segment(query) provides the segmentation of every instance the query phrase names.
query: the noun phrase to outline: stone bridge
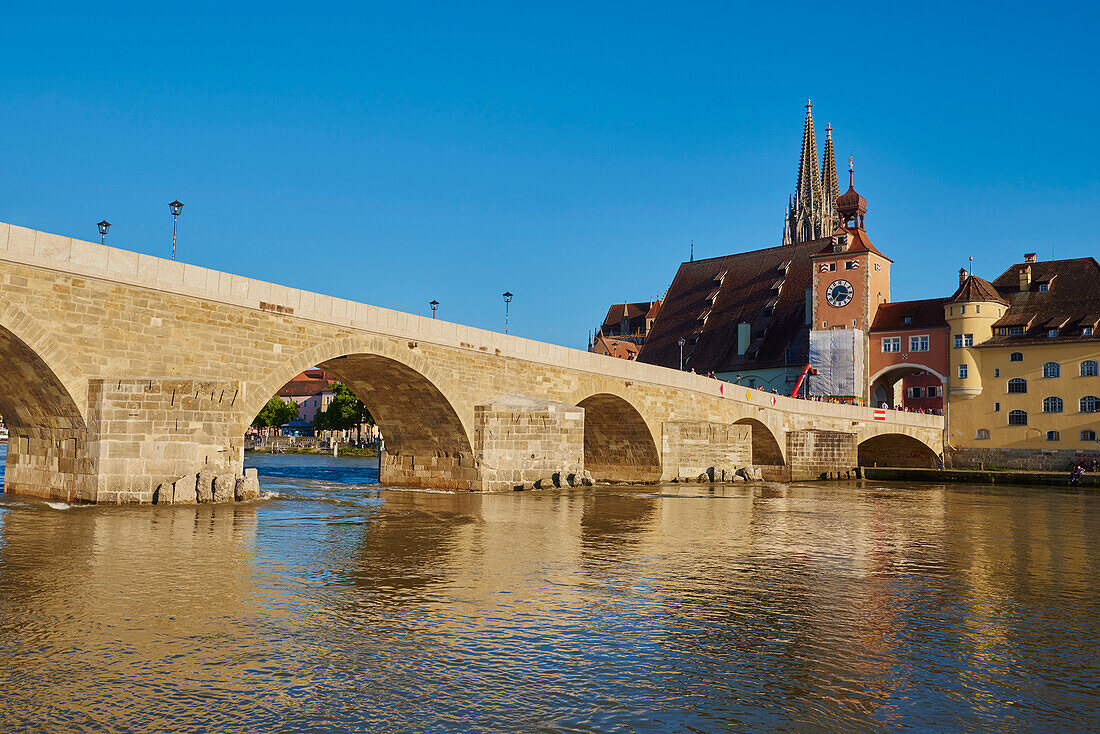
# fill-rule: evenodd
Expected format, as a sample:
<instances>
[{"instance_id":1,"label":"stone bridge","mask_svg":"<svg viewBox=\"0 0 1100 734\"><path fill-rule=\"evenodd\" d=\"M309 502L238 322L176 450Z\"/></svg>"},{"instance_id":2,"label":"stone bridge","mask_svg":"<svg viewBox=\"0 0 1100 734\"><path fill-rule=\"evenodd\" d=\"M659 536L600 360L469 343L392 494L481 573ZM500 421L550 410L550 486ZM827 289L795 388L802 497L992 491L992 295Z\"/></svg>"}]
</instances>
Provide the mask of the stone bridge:
<instances>
[{"instance_id":1,"label":"stone bridge","mask_svg":"<svg viewBox=\"0 0 1100 734\"><path fill-rule=\"evenodd\" d=\"M696 475L710 466L762 465L767 477L791 480L812 479L861 464L932 466L942 448L942 418L888 411L886 421L875 421L871 409L796 400L669 369L645 365L298 290L186 264L0 223L0 410L10 430L4 491L77 501L116 503L166 501L164 488L201 470L241 473L245 430L265 403L286 381L307 368L321 367L337 375L367 404L387 441L380 477L388 485L490 491L528 487L551 473L588 471L599 481L656 481Z\"/></svg>"}]
</instances>

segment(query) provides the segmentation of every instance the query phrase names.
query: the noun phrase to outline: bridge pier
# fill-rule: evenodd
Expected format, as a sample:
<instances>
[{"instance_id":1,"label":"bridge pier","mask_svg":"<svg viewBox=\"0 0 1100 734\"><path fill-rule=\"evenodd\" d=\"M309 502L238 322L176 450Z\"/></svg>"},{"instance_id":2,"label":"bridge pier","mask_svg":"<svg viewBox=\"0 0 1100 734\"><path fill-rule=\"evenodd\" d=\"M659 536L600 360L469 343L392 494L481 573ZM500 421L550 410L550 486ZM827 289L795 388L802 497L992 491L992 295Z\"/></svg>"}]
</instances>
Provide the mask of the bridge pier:
<instances>
[{"instance_id":1,"label":"bridge pier","mask_svg":"<svg viewBox=\"0 0 1100 734\"><path fill-rule=\"evenodd\" d=\"M753 463L752 430L750 426L701 421L665 421L663 427L661 460L662 466L662 481L669 481L679 478L695 478L712 467L733 470Z\"/></svg>"},{"instance_id":2,"label":"bridge pier","mask_svg":"<svg viewBox=\"0 0 1100 734\"><path fill-rule=\"evenodd\" d=\"M857 446L857 436L853 433L812 429L787 431L787 451L789 474L789 481L810 481L820 479L825 474L854 471L858 465Z\"/></svg>"}]
</instances>

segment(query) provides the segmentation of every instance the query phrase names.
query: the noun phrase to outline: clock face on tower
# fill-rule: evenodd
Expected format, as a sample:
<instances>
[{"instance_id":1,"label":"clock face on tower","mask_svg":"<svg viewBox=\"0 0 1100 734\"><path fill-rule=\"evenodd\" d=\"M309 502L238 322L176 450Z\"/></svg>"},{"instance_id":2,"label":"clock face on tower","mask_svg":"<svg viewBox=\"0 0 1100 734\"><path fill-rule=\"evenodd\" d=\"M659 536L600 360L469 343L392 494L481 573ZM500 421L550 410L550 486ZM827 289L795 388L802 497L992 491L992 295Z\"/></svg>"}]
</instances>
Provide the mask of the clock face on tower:
<instances>
[{"instance_id":1,"label":"clock face on tower","mask_svg":"<svg viewBox=\"0 0 1100 734\"><path fill-rule=\"evenodd\" d=\"M829 286L826 293L826 297L829 304L835 307L842 307L848 304L852 299L854 291L852 286L848 281L842 280L837 280Z\"/></svg>"}]
</instances>

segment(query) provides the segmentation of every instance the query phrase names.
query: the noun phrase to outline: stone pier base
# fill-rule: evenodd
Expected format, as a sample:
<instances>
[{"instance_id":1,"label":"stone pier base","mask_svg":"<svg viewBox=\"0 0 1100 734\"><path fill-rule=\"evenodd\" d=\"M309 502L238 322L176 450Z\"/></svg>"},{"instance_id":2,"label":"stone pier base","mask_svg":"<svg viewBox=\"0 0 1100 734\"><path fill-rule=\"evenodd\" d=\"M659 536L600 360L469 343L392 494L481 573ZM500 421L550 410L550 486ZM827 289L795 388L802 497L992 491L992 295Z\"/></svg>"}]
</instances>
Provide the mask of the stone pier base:
<instances>
[{"instance_id":1,"label":"stone pier base","mask_svg":"<svg viewBox=\"0 0 1100 734\"><path fill-rule=\"evenodd\" d=\"M663 423L662 453L663 481L669 481L679 478L694 478L712 468L733 470L753 463L751 426L699 421L671 421Z\"/></svg>"},{"instance_id":2,"label":"stone pier base","mask_svg":"<svg viewBox=\"0 0 1100 734\"><path fill-rule=\"evenodd\" d=\"M857 445L857 436L852 433L811 429L805 430L792 430L787 433L787 452L789 472L789 481L805 481L821 479L837 473L855 472L858 466Z\"/></svg>"},{"instance_id":3,"label":"stone pier base","mask_svg":"<svg viewBox=\"0 0 1100 734\"><path fill-rule=\"evenodd\" d=\"M475 451L478 456L481 476L479 489L490 492L534 488L536 484L552 484L556 473L559 477L558 486L565 486L568 482L562 479L584 471L584 408L516 394L508 394L495 399L489 403L475 406Z\"/></svg>"}]
</instances>

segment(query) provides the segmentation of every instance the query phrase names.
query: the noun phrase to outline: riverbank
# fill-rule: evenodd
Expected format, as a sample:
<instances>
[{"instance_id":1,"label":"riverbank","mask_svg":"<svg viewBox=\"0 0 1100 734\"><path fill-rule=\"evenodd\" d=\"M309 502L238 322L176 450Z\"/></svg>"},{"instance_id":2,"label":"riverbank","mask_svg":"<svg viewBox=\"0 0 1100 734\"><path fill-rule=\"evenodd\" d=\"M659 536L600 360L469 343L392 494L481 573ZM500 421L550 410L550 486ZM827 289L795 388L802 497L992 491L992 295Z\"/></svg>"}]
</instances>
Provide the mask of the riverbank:
<instances>
[{"instance_id":1,"label":"riverbank","mask_svg":"<svg viewBox=\"0 0 1100 734\"><path fill-rule=\"evenodd\" d=\"M1087 473L1081 476L1076 484L1071 484L1069 472L1055 472L1012 470L921 469L913 468L863 467L863 474L866 479L885 480L923 481L939 483L996 484L1043 486L1068 486L1100 488L1100 473Z\"/></svg>"},{"instance_id":2,"label":"riverbank","mask_svg":"<svg viewBox=\"0 0 1100 734\"><path fill-rule=\"evenodd\" d=\"M244 453L269 454L291 454L314 455L332 455L332 449L295 447L280 447L276 449L266 448L246 448ZM378 450L369 448L358 448L350 447L339 447L337 458L345 457L368 458L378 457Z\"/></svg>"}]
</instances>

